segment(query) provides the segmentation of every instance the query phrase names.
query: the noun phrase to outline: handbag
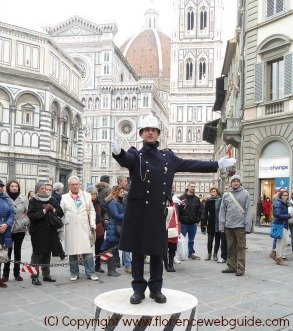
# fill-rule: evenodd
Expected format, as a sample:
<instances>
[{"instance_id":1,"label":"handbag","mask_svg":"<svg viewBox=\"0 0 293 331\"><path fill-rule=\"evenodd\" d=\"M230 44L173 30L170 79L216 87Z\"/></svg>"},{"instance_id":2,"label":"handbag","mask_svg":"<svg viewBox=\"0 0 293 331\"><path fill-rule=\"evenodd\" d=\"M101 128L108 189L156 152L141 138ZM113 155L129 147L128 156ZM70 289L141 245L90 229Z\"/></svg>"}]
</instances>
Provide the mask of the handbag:
<instances>
[{"instance_id":1,"label":"handbag","mask_svg":"<svg viewBox=\"0 0 293 331\"><path fill-rule=\"evenodd\" d=\"M99 237L103 237L104 235L104 227L102 223L97 223L96 226L96 235L99 239Z\"/></svg>"},{"instance_id":2,"label":"handbag","mask_svg":"<svg viewBox=\"0 0 293 331\"><path fill-rule=\"evenodd\" d=\"M5 263L9 260L8 255L8 248L6 246L0 245L0 263Z\"/></svg>"},{"instance_id":3,"label":"handbag","mask_svg":"<svg viewBox=\"0 0 293 331\"><path fill-rule=\"evenodd\" d=\"M174 211L173 206L168 206L167 208L166 206L165 212L166 216L165 220L166 224L166 230L168 229L170 221Z\"/></svg>"},{"instance_id":4,"label":"handbag","mask_svg":"<svg viewBox=\"0 0 293 331\"><path fill-rule=\"evenodd\" d=\"M282 239L283 237L283 232L284 228L283 224L280 224L272 223L270 233L270 237L276 239Z\"/></svg>"},{"instance_id":5,"label":"handbag","mask_svg":"<svg viewBox=\"0 0 293 331\"><path fill-rule=\"evenodd\" d=\"M46 215L48 215L47 217L49 218L49 222L52 228L58 230L56 229L61 229L63 226L63 222L61 218L55 214L51 212Z\"/></svg>"},{"instance_id":6,"label":"handbag","mask_svg":"<svg viewBox=\"0 0 293 331\"><path fill-rule=\"evenodd\" d=\"M176 227L172 228L174 227L170 228L168 228L168 238L177 238L179 234L178 232L178 228Z\"/></svg>"}]
</instances>

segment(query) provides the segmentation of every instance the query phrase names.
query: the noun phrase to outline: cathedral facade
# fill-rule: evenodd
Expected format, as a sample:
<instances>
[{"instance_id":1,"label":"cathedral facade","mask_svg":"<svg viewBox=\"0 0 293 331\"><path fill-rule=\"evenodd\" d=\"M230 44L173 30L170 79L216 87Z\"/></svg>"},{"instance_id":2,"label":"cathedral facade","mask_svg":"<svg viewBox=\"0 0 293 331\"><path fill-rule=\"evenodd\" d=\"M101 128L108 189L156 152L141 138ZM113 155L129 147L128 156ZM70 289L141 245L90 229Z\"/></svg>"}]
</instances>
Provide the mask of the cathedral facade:
<instances>
[{"instance_id":1,"label":"cathedral facade","mask_svg":"<svg viewBox=\"0 0 293 331\"><path fill-rule=\"evenodd\" d=\"M153 113L161 121L161 147L165 147L168 135L168 114L166 105L160 95L154 80L148 77L139 77L130 65L114 42L114 38L117 32L117 24L96 24L76 16L53 27L45 29L47 32L70 57L82 68L81 99L84 106L84 114L83 121L84 125L83 164L83 180L88 186L96 184L102 175L109 175L112 186L116 184L116 180L119 175L128 175L128 171L122 168L113 160L111 152L111 140L118 139L121 143L123 148L127 149L132 146L140 149L142 142L138 133L141 121L146 115Z\"/></svg>"}]
</instances>

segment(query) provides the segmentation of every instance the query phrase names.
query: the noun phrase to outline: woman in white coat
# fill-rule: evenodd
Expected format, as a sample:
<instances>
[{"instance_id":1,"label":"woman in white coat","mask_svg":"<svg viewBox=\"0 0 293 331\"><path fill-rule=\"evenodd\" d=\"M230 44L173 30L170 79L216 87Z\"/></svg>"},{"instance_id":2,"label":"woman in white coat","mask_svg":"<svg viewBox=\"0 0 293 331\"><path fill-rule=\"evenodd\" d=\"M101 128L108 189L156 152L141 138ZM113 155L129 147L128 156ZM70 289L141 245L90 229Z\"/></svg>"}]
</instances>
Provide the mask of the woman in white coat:
<instances>
[{"instance_id":1,"label":"woman in white coat","mask_svg":"<svg viewBox=\"0 0 293 331\"><path fill-rule=\"evenodd\" d=\"M71 277L71 281L76 281L79 277L79 272L78 255L82 255L82 259L84 260L85 271L87 278L95 281L99 279L95 274L94 268L93 253L89 236L91 231L95 231L95 211L92 203L90 194L81 190L80 187L80 183L78 177L73 176L68 179L69 191L68 193L63 195L60 205L64 213L64 217L63 219L65 231L65 252L69 257Z\"/></svg>"}]
</instances>

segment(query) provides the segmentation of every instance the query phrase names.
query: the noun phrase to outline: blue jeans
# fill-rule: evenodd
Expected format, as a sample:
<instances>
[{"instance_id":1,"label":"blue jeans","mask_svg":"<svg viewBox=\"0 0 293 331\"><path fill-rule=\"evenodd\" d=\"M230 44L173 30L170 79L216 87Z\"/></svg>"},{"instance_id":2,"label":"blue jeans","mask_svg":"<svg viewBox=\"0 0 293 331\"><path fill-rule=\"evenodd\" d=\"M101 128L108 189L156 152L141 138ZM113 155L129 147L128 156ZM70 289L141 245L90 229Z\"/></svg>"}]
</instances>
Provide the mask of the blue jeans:
<instances>
[{"instance_id":1,"label":"blue jeans","mask_svg":"<svg viewBox=\"0 0 293 331\"><path fill-rule=\"evenodd\" d=\"M130 252L127 252L123 251L122 254L122 263L126 269L131 268L131 259Z\"/></svg>"},{"instance_id":2,"label":"blue jeans","mask_svg":"<svg viewBox=\"0 0 293 331\"><path fill-rule=\"evenodd\" d=\"M90 277L95 274L94 265L93 255L90 253L88 254L82 254L82 259L86 259L83 263L85 268L85 272L87 277ZM69 255L69 262L71 263L70 266L70 270L71 276L79 276L79 272L78 255ZM76 262L74 263L71 262Z\"/></svg>"},{"instance_id":3,"label":"blue jeans","mask_svg":"<svg viewBox=\"0 0 293 331\"><path fill-rule=\"evenodd\" d=\"M181 224L181 233L183 234L184 238L188 232L188 257L195 253L194 246L194 242L195 236L197 232L197 224Z\"/></svg>"}]
</instances>

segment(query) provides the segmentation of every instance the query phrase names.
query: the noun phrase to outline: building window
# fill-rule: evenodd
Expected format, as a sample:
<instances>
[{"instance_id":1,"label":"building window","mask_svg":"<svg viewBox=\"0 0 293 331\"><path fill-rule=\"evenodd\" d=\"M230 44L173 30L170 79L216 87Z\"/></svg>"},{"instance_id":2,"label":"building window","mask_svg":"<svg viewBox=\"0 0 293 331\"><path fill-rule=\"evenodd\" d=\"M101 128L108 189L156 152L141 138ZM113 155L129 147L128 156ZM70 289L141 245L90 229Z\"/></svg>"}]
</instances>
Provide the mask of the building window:
<instances>
[{"instance_id":1,"label":"building window","mask_svg":"<svg viewBox=\"0 0 293 331\"><path fill-rule=\"evenodd\" d=\"M192 80L193 76L193 64L191 59L188 59L186 63L186 80Z\"/></svg>"},{"instance_id":2,"label":"building window","mask_svg":"<svg viewBox=\"0 0 293 331\"><path fill-rule=\"evenodd\" d=\"M124 109L128 109L129 107L129 102L128 97L126 97L124 98L123 107Z\"/></svg>"},{"instance_id":3,"label":"building window","mask_svg":"<svg viewBox=\"0 0 293 331\"><path fill-rule=\"evenodd\" d=\"M194 29L194 11L191 9L189 9L187 15L187 30L190 31Z\"/></svg>"},{"instance_id":4,"label":"building window","mask_svg":"<svg viewBox=\"0 0 293 331\"><path fill-rule=\"evenodd\" d=\"M103 140L107 139L107 130L102 130L102 138Z\"/></svg>"},{"instance_id":5,"label":"building window","mask_svg":"<svg viewBox=\"0 0 293 331\"><path fill-rule=\"evenodd\" d=\"M104 65L104 75L108 75L109 73L109 65Z\"/></svg>"},{"instance_id":6,"label":"building window","mask_svg":"<svg viewBox=\"0 0 293 331\"><path fill-rule=\"evenodd\" d=\"M136 97L132 97L131 107L132 109L136 109L137 106Z\"/></svg>"},{"instance_id":7,"label":"building window","mask_svg":"<svg viewBox=\"0 0 293 331\"><path fill-rule=\"evenodd\" d=\"M109 62L110 58L110 56L109 52L105 52L104 55L104 60L105 62Z\"/></svg>"},{"instance_id":8,"label":"building window","mask_svg":"<svg viewBox=\"0 0 293 331\"><path fill-rule=\"evenodd\" d=\"M268 67L269 87L269 100L273 100L282 99L284 96L284 59L280 59L275 61L268 63Z\"/></svg>"},{"instance_id":9,"label":"building window","mask_svg":"<svg viewBox=\"0 0 293 331\"><path fill-rule=\"evenodd\" d=\"M149 100L148 96L143 96L143 107L148 107L149 105Z\"/></svg>"},{"instance_id":10,"label":"building window","mask_svg":"<svg viewBox=\"0 0 293 331\"><path fill-rule=\"evenodd\" d=\"M266 14L267 12L267 18L269 18L273 16L277 15L283 12L284 10L284 0L267 0L267 9Z\"/></svg>"},{"instance_id":11,"label":"building window","mask_svg":"<svg viewBox=\"0 0 293 331\"><path fill-rule=\"evenodd\" d=\"M200 12L200 30L202 30L206 29L207 25L207 11L204 9L203 8Z\"/></svg>"},{"instance_id":12,"label":"building window","mask_svg":"<svg viewBox=\"0 0 293 331\"><path fill-rule=\"evenodd\" d=\"M116 100L116 109L120 109L120 106L121 102L120 97L117 97Z\"/></svg>"},{"instance_id":13,"label":"building window","mask_svg":"<svg viewBox=\"0 0 293 331\"><path fill-rule=\"evenodd\" d=\"M201 59L199 63L199 82L201 83L205 83L206 81L206 74L207 68L206 61L203 59Z\"/></svg>"},{"instance_id":14,"label":"building window","mask_svg":"<svg viewBox=\"0 0 293 331\"><path fill-rule=\"evenodd\" d=\"M124 76L122 72L120 75L120 82L123 82L124 80Z\"/></svg>"},{"instance_id":15,"label":"building window","mask_svg":"<svg viewBox=\"0 0 293 331\"><path fill-rule=\"evenodd\" d=\"M98 97L96 97L95 102L95 109L99 109L100 105L100 101Z\"/></svg>"},{"instance_id":16,"label":"building window","mask_svg":"<svg viewBox=\"0 0 293 331\"><path fill-rule=\"evenodd\" d=\"M92 98L89 98L88 103L88 109L92 109L93 107L93 103Z\"/></svg>"},{"instance_id":17,"label":"building window","mask_svg":"<svg viewBox=\"0 0 293 331\"><path fill-rule=\"evenodd\" d=\"M63 116L62 130L62 134L66 137L68 136L68 116L66 115Z\"/></svg>"},{"instance_id":18,"label":"building window","mask_svg":"<svg viewBox=\"0 0 293 331\"><path fill-rule=\"evenodd\" d=\"M34 123L34 114L35 108L30 104L28 103L22 106L23 119L23 123L24 125L28 125L32 126Z\"/></svg>"},{"instance_id":19,"label":"building window","mask_svg":"<svg viewBox=\"0 0 293 331\"><path fill-rule=\"evenodd\" d=\"M57 115L55 111L52 113L51 120L51 130L55 132L56 131L56 127Z\"/></svg>"},{"instance_id":20,"label":"building window","mask_svg":"<svg viewBox=\"0 0 293 331\"><path fill-rule=\"evenodd\" d=\"M102 117L102 126L107 126L107 117Z\"/></svg>"},{"instance_id":21,"label":"building window","mask_svg":"<svg viewBox=\"0 0 293 331\"><path fill-rule=\"evenodd\" d=\"M178 122L182 122L183 120L183 107L181 106L179 107L177 107L177 120Z\"/></svg>"}]
</instances>

